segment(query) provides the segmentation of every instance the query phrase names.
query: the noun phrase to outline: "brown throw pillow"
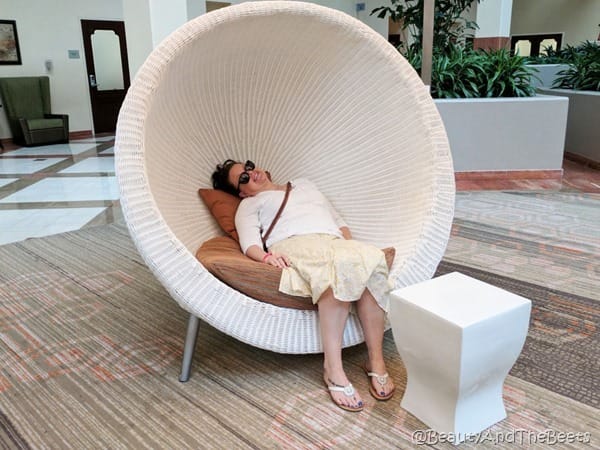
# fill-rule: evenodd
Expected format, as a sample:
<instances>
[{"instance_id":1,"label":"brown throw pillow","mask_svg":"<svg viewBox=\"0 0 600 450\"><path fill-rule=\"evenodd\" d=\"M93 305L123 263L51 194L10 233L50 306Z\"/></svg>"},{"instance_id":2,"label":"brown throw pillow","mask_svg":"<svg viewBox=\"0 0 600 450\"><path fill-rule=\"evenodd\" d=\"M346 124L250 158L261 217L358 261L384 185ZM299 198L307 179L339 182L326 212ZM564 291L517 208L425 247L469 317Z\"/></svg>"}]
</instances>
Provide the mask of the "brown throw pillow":
<instances>
[{"instance_id":1,"label":"brown throw pillow","mask_svg":"<svg viewBox=\"0 0 600 450\"><path fill-rule=\"evenodd\" d=\"M238 243L229 237L221 236L206 241L199 249L196 254L197 259L205 266L210 273L233 288L252 298L278 306L296 309L312 310L317 309L310 298L291 296L278 291L281 269L251 259L242 253Z\"/></svg>"},{"instance_id":2,"label":"brown throw pillow","mask_svg":"<svg viewBox=\"0 0 600 450\"><path fill-rule=\"evenodd\" d=\"M241 198L217 189L200 188L198 191L199 195L223 231L224 231L236 241L239 241L239 237L235 228L235 215L240 202ZM271 172L265 171L267 178L271 180Z\"/></svg>"},{"instance_id":3,"label":"brown throw pillow","mask_svg":"<svg viewBox=\"0 0 600 450\"><path fill-rule=\"evenodd\" d=\"M281 274L281 269L261 262L254 261L243 254L237 242L230 238L222 236L207 240L198 250L196 254L197 259L216 277L236 290L254 299L282 307L306 310L317 310L317 305L312 304L312 298L291 296L278 291ZM388 267L393 263L396 250L392 247L383 249Z\"/></svg>"},{"instance_id":4,"label":"brown throw pillow","mask_svg":"<svg viewBox=\"0 0 600 450\"><path fill-rule=\"evenodd\" d=\"M241 198L235 196L220 190L212 189L199 189L198 192L203 201L222 229L224 231L236 241L240 241L235 227L235 215L240 202Z\"/></svg>"}]
</instances>

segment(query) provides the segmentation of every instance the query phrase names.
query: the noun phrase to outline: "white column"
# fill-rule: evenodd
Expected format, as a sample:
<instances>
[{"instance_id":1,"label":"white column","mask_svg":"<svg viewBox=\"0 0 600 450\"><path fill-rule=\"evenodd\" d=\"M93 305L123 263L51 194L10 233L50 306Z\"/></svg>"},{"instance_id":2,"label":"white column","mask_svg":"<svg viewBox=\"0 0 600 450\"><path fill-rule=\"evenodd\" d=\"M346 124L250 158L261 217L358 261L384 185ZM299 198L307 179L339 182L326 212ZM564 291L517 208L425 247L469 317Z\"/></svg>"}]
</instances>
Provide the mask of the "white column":
<instances>
[{"instance_id":1,"label":"white column","mask_svg":"<svg viewBox=\"0 0 600 450\"><path fill-rule=\"evenodd\" d=\"M123 0L123 14L126 30L130 72L132 79L153 49L172 32L188 21L206 12L206 5L205 0Z\"/></svg>"},{"instance_id":2,"label":"white column","mask_svg":"<svg viewBox=\"0 0 600 450\"><path fill-rule=\"evenodd\" d=\"M421 77L423 82L426 86L430 86L431 82L432 67L433 49L434 18L435 0L425 0L424 3L423 15L422 56Z\"/></svg>"},{"instance_id":3,"label":"white column","mask_svg":"<svg viewBox=\"0 0 600 450\"><path fill-rule=\"evenodd\" d=\"M475 36L475 47L500 48L508 43L510 35L512 8L513 0L483 0L477 7L477 12L476 21L479 27L476 31ZM478 42L483 45L477 46Z\"/></svg>"},{"instance_id":4,"label":"white column","mask_svg":"<svg viewBox=\"0 0 600 450\"><path fill-rule=\"evenodd\" d=\"M206 13L206 0L187 0L187 16L188 20L192 20L194 18Z\"/></svg>"},{"instance_id":5,"label":"white column","mask_svg":"<svg viewBox=\"0 0 600 450\"><path fill-rule=\"evenodd\" d=\"M123 0L123 19L125 23L126 36L130 75L132 82L136 73L152 50L152 33L150 21L150 10L148 0Z\"/></svg>"},{"instance_id":6,"label":"white column","mask_svg":"<svg viewBox=\"0 0 600 450\"><path fill-rule=\"evenodd\" d=\"M164 39L176 29L188 21L187 8L187 0L149 0L150 18L153 48L155 47Z\"/></svg>"}]
</instances>

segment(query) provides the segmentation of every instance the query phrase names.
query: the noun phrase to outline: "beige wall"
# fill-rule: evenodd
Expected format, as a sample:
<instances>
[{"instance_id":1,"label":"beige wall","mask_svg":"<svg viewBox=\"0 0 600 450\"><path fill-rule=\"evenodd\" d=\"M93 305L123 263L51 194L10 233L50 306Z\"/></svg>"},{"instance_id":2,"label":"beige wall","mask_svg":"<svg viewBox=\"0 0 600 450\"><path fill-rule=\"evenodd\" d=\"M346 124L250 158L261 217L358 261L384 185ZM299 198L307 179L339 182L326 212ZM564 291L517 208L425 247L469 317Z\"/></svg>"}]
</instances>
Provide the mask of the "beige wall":
<instances>
[{"instance_id":1,"label":"beige wall","mask_svg":"<svg viewBox=\"0 0 600 450\"><path fill-rule=\"evenodd\" d=\"M123 20L121 0L84 1L78 0L45 1L35 0L0 0L0 18L16 21L22 61L22 65L0 65L0 77L35 76L48 75L50 79L52 111L69 115L70 131L92 130L91 104L89 97L80 19L111 20ZM0 138L7 138L11 136L5 116L4 109L0 109ZM68 59L68 50L79 50L80 59ZM47 72L43 64L46 59L52 60L53 68L51 72Z\"/></svg>"},{"instance_id":2,"label":"beige wall","mask_svg":"<svg viewBox=\"0 0 600 450\"><path fill-rule=\"evenodd\" d=\"M564 32L563 44L576 45L585 40L596 40L600 31L598 25L600 21L600 0L513 0L511 35L553 33Z\"/></svg>"}]
</instances>

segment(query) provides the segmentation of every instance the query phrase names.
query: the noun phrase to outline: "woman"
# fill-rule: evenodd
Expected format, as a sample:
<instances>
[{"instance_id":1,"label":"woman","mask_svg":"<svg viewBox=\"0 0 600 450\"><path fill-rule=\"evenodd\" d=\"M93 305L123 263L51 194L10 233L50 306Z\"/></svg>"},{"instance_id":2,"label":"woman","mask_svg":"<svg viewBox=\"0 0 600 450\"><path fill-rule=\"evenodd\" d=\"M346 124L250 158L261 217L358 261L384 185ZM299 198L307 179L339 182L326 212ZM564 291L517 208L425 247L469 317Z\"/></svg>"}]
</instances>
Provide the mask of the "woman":
<instances>
[{"instance_id":1,"label":"woman","mask_svg":"<svg viewBox=\"0 0 600 450\"><path fill-rule=\"evenodd\" d=\"M286 186L273 183L267 173L249 161L244 164L231 160L219 165L212 176L213 187L244 198L237 211L235 222L242 250L250 259L283 268L279 290L290 295L309 296L318 304L319 323L324 353L324 381L333 400L339 407L351 411L363 410L363 401L346 376L342 362L342 337L351 304L355 303L368 351L368 362L363 367L370 380L370 394L378 400L387 400L392 397L395 389L393 382L388 376L383 356L383 339L390 286L388 282L388 270L383 252L375 247L352 240L350 230L328 201L311 182L305 179L293 180L287 203L266 242L266 252L261 238L271 225L284 199Z\"/></svg>"}]
</instances>

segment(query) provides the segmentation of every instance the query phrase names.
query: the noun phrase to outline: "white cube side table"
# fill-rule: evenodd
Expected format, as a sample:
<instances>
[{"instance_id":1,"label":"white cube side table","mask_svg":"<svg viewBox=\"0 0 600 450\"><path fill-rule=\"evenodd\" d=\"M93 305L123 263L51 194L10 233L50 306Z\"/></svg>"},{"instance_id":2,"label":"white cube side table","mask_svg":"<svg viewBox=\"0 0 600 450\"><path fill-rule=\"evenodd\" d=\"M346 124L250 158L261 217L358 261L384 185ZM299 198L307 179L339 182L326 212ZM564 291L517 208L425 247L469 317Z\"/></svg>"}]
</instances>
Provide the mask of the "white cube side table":
<instances>
[{"instance_id":1,"label":"white cube side table","mask_svg":"<svg viewBox=\"0 0 600 450\"><path fill-rule=\"evenodd\" d=\"M468 434L478 433L506 417L502 394L504 380L522 350L527 333L532 301L457 272L445 275L392 292L390 314L394 340L407 371L407 387L400 405L437 432L455 433L460 442Z\"/></svg>"}]
</instances>

